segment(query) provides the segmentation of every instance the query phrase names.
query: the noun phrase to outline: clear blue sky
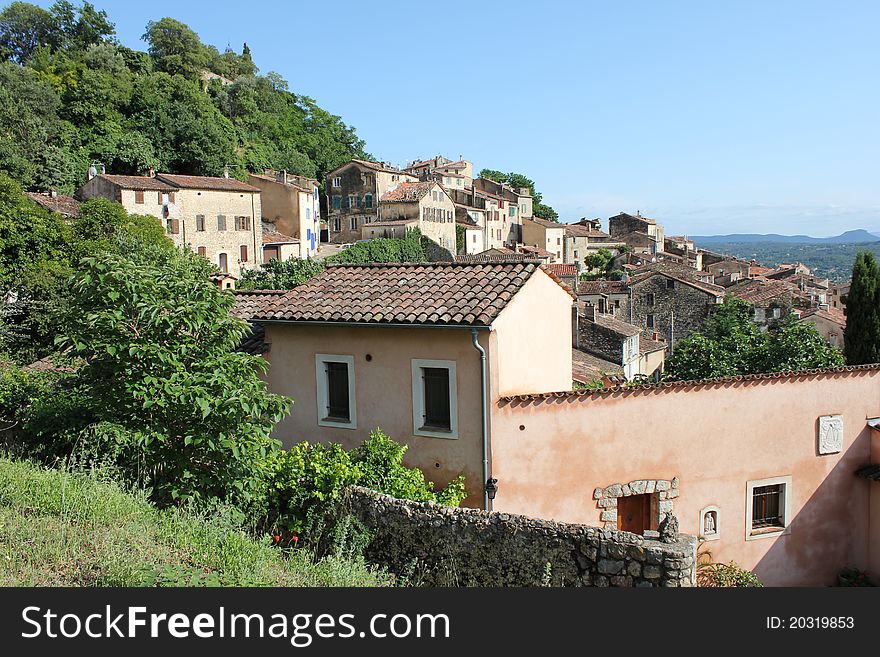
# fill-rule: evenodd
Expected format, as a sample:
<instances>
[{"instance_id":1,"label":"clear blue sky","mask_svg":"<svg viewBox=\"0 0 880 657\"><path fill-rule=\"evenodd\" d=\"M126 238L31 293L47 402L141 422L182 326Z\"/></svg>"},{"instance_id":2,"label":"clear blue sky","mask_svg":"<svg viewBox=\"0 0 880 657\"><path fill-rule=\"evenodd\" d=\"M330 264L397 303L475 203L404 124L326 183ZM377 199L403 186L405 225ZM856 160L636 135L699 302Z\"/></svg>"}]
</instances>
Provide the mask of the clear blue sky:
<instances>
[{"instance_id":1,"label":"clear blue sky","mask_svg":"<svg viewBox=\"0 0 880 657\"><path fill-rule=\"evenodd\" d=\"M92 0L108 12L124 45L146 48L140 38L147 20L170 16L189 24L206 43L238 50L247 42L262 73L277 71L289 81L292 90L309 96L356 128L376 158L401 164L418 157L465 155L476 166L528 174L565 221L638 210L663 222L668 233L781 232L826 236L856 227L880 232L880 185L878 180L880 71L880 2L746 1L600 1L435 3L334 0L330 2L152 1Z\"/></svg>"}]
</instances>

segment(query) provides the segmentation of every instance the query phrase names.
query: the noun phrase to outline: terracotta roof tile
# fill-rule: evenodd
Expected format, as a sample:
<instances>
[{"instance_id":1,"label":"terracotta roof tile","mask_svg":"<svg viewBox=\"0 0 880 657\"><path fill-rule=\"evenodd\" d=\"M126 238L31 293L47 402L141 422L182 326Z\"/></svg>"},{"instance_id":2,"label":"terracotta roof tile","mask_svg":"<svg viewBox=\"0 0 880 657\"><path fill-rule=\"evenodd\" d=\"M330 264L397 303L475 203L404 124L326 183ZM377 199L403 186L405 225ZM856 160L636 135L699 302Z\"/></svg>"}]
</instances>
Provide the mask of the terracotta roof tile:
<instances>
[{"instance_id":1,"label":"terracotta roof tile","mask_svg":"<svg viewBox=\"0 0 880 657\"><path fill-rule=\"evenodd\" d=\"M545 268L559 277L577 277L577 266L573 264L566 264L557 263L545 265Z\"/></svg>"},{"instance_id":2,"label":"terracotta roof tile","mask_svg":"<svg viewBox=\"0 0 880 657\"><path fill-rule=\"evenodd\" d=\"M144 191L163 191L168 192L177 191L178 187L153 177L106 174L99 174L98 177L108 181L124 189Z\"/></svg>"},{"instance_id":3,"label":"terracotta roof tile","mask_svg":"<svg viewBox=\"0 0 880 657\"><path fill-rule=\"evenodd\" d=\"M159 173L156 178L176 187L183 189L192 189L214 191L225 191L249 193L260 193L259 188L253 186L233 178L183 175Z\"/></svg>"},{"instance_id":4,"label":"terracotta roof tile","mask_svg":"<svg viewBox=\"0 0 880 657\"><path fill-rule=\"evenodd\" d=\"M264 231L262 241L263 245L276 244L299 244L300 240L281 233L270 231Z\"/></svg>"},{"instance_id":5,"label":"terracotta roof tile","mask_svg":"<svg viewBox=\"0 0 880 657\"><path fill-rule=\"evenodd\" d=\"M604 376L623 377L623 370L622 366L577 349L572 349L572 379L581 383L590 383L597 380L602 380Z\"/></svg>"},{"instance_id":6,"label":"terracotta roof tile","mask_svg":"<svg viewBox=\"0 0 880 657\"><path fill-rule=\"evenodd\" d=\"M254 320L303 322L307 321L348 322L374 324L411 324L489 326L538 268L536 263L528 261L516 263L461 264L457 263L334 265L302 285L260 305L253 314Z\"/></svg>"},{"instance_id":7,"label":"terracotta roof tile","mask_svg":"<svg viewBox=\"0 0 880 657\"><path fill-rule=\"evenodd\" d=\"M394 189L383 194L380 199L383 202L415 202L420 200L439 184L431 180L427 182L403 182Z\"/></svg>"},{"instance_id":8,"label":"terracotta roof tile","mask_svg":"<svg viewBox=\"0 0 880 657\"><path fill-rule=\"evenodd\" d=\"M80 206L80 202L71 196L60 194L53 197L46 193L32 192L27 192L27 195L34 201L51 212L57 212L63 216L70 218L79 216Z\"/></svg>"}]
</instances>

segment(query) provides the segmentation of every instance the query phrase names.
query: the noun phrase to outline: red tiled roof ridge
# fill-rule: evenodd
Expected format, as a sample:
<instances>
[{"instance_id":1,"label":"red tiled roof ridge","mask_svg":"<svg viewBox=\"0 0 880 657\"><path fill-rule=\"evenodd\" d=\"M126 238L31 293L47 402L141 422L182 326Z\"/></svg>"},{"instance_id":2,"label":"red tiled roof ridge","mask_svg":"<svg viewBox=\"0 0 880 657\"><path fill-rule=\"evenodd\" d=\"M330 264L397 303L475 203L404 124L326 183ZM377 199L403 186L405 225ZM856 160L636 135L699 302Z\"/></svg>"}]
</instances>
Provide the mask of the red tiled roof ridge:
<instances>
[{"instance_id":1,"label":"red tiled roof ridge","mask_svg":"<svg viewBox=\"0 0 880 657\"><path fill-rule=\"evenodd\" d=\"M506 396L500 398L498 402L507 403L519 401L536 401L550 399L561 399L577 397L601 397L618 394L644 394L664 389L690 388L710 386L721 386L726 384L740 382L751 383L769 380L775 380L872 371L880 371L880 362L862 365L844 366L734 376L666 382L633 386L617 386L593 390L574 390Z\"/></svg>"}]
</instances>

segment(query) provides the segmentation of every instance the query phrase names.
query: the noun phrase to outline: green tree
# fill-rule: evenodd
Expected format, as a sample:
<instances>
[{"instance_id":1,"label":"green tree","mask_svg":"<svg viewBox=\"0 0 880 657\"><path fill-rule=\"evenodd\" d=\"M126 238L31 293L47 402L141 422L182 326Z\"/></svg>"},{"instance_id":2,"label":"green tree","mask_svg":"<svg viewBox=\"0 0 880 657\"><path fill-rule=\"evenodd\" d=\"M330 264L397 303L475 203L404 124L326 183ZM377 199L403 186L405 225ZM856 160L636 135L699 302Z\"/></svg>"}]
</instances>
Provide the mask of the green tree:
<instances>
[{"instance_id":1,"label":"green tree","mask_svg":"<svg viewBox=\"0 0 880 657\"><path fill-rule=\"evenodd\" d=\"M57 44L60 34L55 21L51 13L30 3L22 2L13 2L0 13L0 56L20 64L24 64L41 44Z\"/></svg>"},{"instance_id":2,"label":"green tree","mask_svg":"<svg viewBox=\"0 0 880 657\"><path fill-rule=\"evenodd\" d=\"M166 17L156 21L149 21L142 39L148 43L149 51L153 58L157 69L172 74L179 74L194 80L198 78L200 73L208 64L208 54L198 35L189 27L183 23L174 19Z\"/></svg>"},{"instance_id":3,"label":"green tree","mask_svg":"<svg viewBox=\"0 0 880 657\"><path fill-rule=\"evenodd\" d=\"M868 251L861 251L857 255L852 272L851 286L847 299L845 310L847 320L844 332L845 353L847 364L855 365L880 362L880 268L873 254Z\"/></svg>"},{"instance_id":4,"label":"green tree","mask_svg":"<svg viewBox=\"0 0 880 657\"><path fill-rule=\"evenodd\" d=\"M667 372L671 379L688 380L838 366L843 364L843 357L838 349L826 343L812 325L799 322L792 314L764 333L752 320L752 306L729 295L722 305L706 321L702 329L677 342L667 364Z\"/></svg>"},{"instance_id":5,"label":"green tree","mask_svg":"<svg viewBox=\"0 0 880 657\"><path fill-rule=\"evenodd\" d=\"M84 362L77 374L77 385L91 411L93 439L102 444L102 451L113 453L130 478L151 489L154 500L162 504L192 501L205 505L221 501L246 504L260 487L260 463L266 452L278 447L268 436L274 425L288 411L289 399L269 393L259 374L266 364L260 359L234 350L247 330L245 323L228 315L235 297L216 288L208 279L209 265L203 258L186 251L142 247L123 254L104 253L86 259L74 285L75 298L69 326L59 345Z\"/></svg>"},{"instance_id":6,"label":"green tree","mask_svg":"<svg viewBox=\"0 0 880 657\"><path fill-rule=\"evenodd\" d=\"M292 257L285 260L272 259L257 269L244 270L242 278L238 286L241 289L272 289L276 290L291 289L309 280L324 270L324 265L319 261Z\"/></svg>"}]
</instances>

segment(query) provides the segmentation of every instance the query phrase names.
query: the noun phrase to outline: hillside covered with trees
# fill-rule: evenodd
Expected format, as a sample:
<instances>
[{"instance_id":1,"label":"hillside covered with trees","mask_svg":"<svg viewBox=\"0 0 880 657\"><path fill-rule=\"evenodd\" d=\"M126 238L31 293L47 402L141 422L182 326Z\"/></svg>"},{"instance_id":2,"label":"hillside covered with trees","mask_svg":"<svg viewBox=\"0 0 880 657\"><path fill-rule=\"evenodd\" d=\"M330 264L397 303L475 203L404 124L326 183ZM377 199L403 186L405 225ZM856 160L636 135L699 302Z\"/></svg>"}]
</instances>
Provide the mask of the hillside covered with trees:
<instances>
[{"instance_id":1,"label":"hillside covered with trees","mask_svg":"<svg viewBox=\"0 0 880 657\"><path fill-rule=\"evenodd\" d=\"M25 2L13 2L0 12L0 169L27 189L43 191L53 187L62 193L72 193L84 182L90 162L105 163L108 173L145 174L149 168L196 175L221 175L227 165L231 175L243 178L247 172L273 168L320 179L324 174L352 157L370 158L354 129L316 104L312 98L292 92L278 72L260 75L246 43L240 53L204 44L190 27L172 18L160 18L145 25L145 53L119 44L111 17L86 1L80 6L60 0L47 10Z\"/></svg>"}]
</instances>

